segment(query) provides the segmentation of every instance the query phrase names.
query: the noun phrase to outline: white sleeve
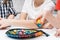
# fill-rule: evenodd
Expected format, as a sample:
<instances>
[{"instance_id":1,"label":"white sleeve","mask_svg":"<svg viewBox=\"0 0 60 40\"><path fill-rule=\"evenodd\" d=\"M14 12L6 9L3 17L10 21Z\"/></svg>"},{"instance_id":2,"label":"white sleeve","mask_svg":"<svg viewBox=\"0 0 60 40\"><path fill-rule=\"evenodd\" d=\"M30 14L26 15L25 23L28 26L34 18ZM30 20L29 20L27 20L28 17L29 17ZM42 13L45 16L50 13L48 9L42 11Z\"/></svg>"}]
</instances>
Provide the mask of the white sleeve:
<instances>
[{"instance_id":1,"label":"white sleeve","mask_svg":"<svg viewBox=\"0 0 60 40\"><path fill-rule=\"evenodd\" d=\"M44 8L45 11L53 11L55 7L55 5L52 1L48 3L47 3Z\"/></svg>"},{"instance_id":2,"label":"white sleeve","mask_svg":"<svg viewBox=\"0 0 60 40\"><path fill-rule=\"evenodd\" d=\"M27 13L28 5L28 0L25 0L23 7L21 12L23 12Z\"/></svg>"}]
</instances>

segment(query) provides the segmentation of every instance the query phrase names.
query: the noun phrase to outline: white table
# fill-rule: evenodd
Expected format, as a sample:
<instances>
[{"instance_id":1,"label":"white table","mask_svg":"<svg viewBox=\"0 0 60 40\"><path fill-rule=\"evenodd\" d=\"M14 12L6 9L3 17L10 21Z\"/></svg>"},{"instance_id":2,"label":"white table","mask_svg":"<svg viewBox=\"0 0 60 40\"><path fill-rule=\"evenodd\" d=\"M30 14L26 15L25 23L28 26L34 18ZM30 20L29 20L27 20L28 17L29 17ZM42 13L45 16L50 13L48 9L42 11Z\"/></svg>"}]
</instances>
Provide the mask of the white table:
<instances>
[{"instance_id":1,"label":"white table","mask_svg":"<svg viewBox=\"0 0 60 40\"><path fill-rule=\"evenodd\" d=\"M48 37L47 37L44 35L36 38L30 39L13 39L6 36L8 35L5 34L7 30L14 28L18 28L16 27L11 27L9 28L4 30L0 30L0 40L60 40L60 37L58 37L58 38L54 36L54 35L56 31L56 29L40 29L42 30L51 35ZM19 28L20 28L20 27L19 26Z\"/></svg>"}]
</instances>

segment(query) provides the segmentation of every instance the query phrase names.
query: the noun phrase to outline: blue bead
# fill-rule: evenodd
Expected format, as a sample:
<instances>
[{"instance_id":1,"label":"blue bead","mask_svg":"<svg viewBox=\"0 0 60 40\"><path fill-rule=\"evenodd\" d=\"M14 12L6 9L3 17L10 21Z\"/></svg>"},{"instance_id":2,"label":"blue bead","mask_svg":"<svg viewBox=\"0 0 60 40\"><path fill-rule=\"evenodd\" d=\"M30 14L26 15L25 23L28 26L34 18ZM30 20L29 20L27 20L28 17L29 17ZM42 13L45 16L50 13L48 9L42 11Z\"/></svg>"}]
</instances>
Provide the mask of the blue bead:
<instances>
[{"instance_id":1,"label":"blue bead","mask_svg":"<svg viewBox=\"0 0 60 40\"><path fill-rule=\"evenodd\" d=\"M16 34L20 33L18 32L17 30Z\"/></svg>"},{"instance_id":2,"label":"blue bead","mask_svg":"<svg viewBox=\"0 0 60 40\"><path fill-rule=\"evenodd\" d=\"M42 25L38 23L37 26L40 28Z\"/></svg>"},{"instance_id":3,"label":"blue bead","mask_svg":"<svg viewBox=\"0 0 60 40\"><path fill-rule=\"evenodd\" d=\"M29 34L30 34L30 31L27 31L24 33Z\"/></svg>"}]
</instances>

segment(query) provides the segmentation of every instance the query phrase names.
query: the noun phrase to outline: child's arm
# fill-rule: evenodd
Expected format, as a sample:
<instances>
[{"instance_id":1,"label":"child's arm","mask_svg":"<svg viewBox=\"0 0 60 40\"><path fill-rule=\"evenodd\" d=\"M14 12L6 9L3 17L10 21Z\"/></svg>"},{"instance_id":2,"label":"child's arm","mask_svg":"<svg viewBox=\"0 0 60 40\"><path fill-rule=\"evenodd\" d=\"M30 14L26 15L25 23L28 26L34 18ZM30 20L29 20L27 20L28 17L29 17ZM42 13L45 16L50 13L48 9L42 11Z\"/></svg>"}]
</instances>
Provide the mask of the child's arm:
<instances>
[{"instance_id":1,"label":"child's arm","mask_svg":"<svg viewBox=\"0 0 60 40\"><path fill-rule=\"evenodd\" d=\"M9 26L11 26L7 23L3 24L5 23L1 24L0 29L4 29L8 27ZM7 18L10 19L14 19L14 15L11 15Z\"/></svg>"},{"instance_id":2,"label":"child's arm","mask_svg":"<svg viewBox=\"0 0 60 40\"><path fill-rule=\"evenodd\" d=\"M18 26L22 26L30 28L38 28L34 21L35 20L21 20L9 19L2 19L0 22L1 23L7 23L11 25Z\"/></svg>"},{"instance_id":3,"label":"child's arm","mask_svg":"<svg viewBox=\"0 0 60 40\"><path fill-rule=\"evenodd\" d=\"M8 8L9 14L8 12L9 16L7 19L13 19L14 17L15 16L16 16L15 10L13 8L13 4L12 0L10 0L8 1L9 5L9 10ZM5 23L1 24L1 27L0 28L4 28L8 26L11 26L7 23L3 24Z\"/></svg>"},{"instance_id":4,"label":"child's arm","mask_svg":"<svg viewBox=\"0 0 60 40\"><path fill-rule=\"evenodd\" d=\"M8 19L14 19L14 15L12 14L10 15L9 15Z\"/></svg>"},{"instance_id":5,"label":"child's arm","mask_svg":"<svg viewBox=\"0 0 60 40\"><path fill-rule=\"evenodd\" d=\"M48 12L47 14L46 12L45 18L49 21L47 22L51 23L51 25L57 28L60 28L60 19L55 18L51 13L52 12Z\"/></svg>"},{"instance_id":6,"label":"child's arm","mask_svg":"<svg viewBox=\"0 0 60 40\"><path fill-rule=\"evenodd\" d=\"M27 17L27 13L22 12L19 17L20 20L25 20Z\"/></svg>"},{"instance_id":7,"label":"child's arm","mask_svg":"<svg viewBox=\"0 0 60 40\"><path fill-rule=\"evenodd\" d=\"M57 13L57 17L56 17L59 21L60 19L60 10L58 10Z\"/></svg>"},{"instance_id":8,"label":"child's arm","mask_svg":"<svg viewBox=\"0 0 60 40\"><path fill-rule=\"evenodd\" d=\"M40 19L41 21L44 25L41 27L46 28L53 28L51 24L47 21L45 16L49 15L48 14L48 12L52 12L50 11L46 10L48 11L46 11L42 13L44 15L41 15L35 20ZM47 14L47 15L46 15L46 14Z\"/></svg>"}]
</instances>

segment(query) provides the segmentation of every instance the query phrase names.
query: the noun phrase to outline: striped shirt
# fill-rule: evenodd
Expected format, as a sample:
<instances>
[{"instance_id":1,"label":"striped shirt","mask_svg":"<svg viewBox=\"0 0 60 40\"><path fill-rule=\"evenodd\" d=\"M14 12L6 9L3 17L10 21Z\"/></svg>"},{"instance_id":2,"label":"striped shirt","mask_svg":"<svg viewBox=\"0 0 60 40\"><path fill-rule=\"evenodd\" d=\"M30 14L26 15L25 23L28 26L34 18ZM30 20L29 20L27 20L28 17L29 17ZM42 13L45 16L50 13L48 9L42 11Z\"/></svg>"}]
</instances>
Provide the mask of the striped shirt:
<instances>
[{"instance_id":1,"label":"striped shirt","mask_svg":"<svg viewBox=\"0 0 60 40\"><path fill-rule=\"evenodd\" d=\"M15 10L13 8L13 4L12 0L8 0L7 4L3 4L3 1L5 0L0 0L0 17L2 18L6 18L11 14L16 15Z\"/></svg>"}]
</instances>

